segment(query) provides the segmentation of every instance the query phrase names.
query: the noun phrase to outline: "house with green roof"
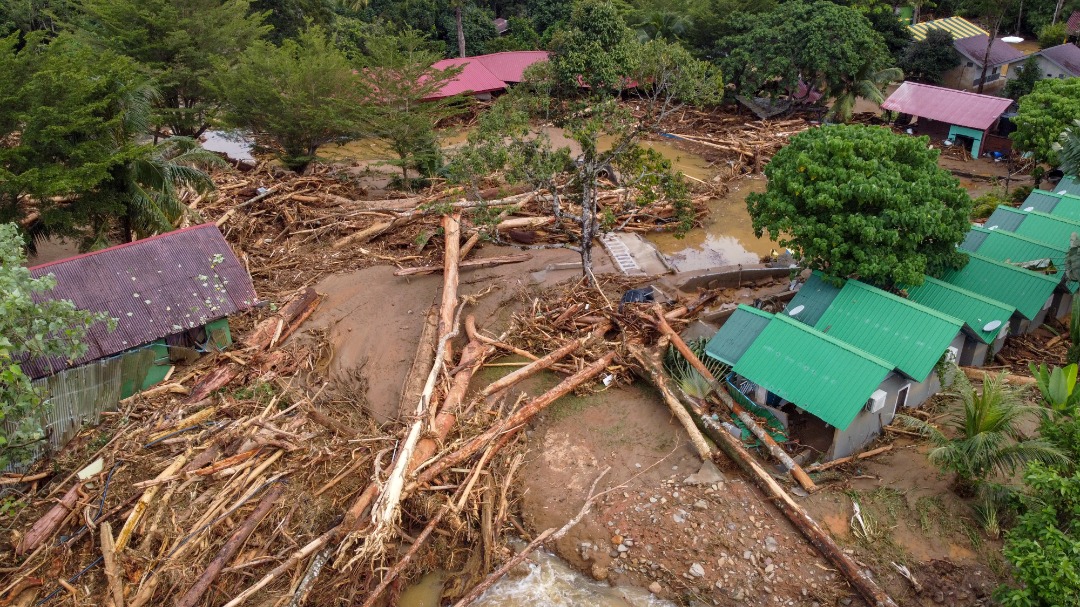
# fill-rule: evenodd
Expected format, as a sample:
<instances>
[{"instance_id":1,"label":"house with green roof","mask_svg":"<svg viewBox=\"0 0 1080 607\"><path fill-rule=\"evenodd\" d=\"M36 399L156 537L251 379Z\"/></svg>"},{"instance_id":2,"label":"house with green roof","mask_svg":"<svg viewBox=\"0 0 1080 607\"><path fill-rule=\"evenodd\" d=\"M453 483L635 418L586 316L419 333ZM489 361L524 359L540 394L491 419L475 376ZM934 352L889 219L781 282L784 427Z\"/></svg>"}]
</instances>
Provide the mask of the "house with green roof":
<instances>
[{"instance_id":1,"label":"house with green roof","mask_svg":"<svg viewBox=\"0 0 1080 607\"><path fill-rule=\"evenodd\" d=\"M895 372L893 364L780 313L774 316L742 354L733 369L734 373L755 385L748 396L757 403L769 407L785 425L794 439L823 453L826 460L847 456L857 451L880 434L881 428L891 422L898 407L905 406L909 383Z\"/></svg>"},{"instance_id":2,"label":"house with green roof","mask_svg":"<svg viewBox=\"0 0 1080 607\"><path fill-rule=\"evenodd\" d=\"M1030 193L1020 208L1026 211L1039 211L1050 215L1064 217L1073 221L1080 221L1080 194L1069 194L1064 191L1054 192L1036 189Z\"/></svg>"},{"instance_id":3,"label":"house with green roof","mask_svg":"<svg viewBox=\"0 0 1080 607\"><path fill-rule=\"evenodd\" d=\"M772 319L773 315L756 308L740 304L706 345L706 354L715 359L729 366L734 366L749 347Z\"/></svg>"},{"instance_id":4,"label":"house with green roof","mask_svg":"<svg viewBox=\"0 0 1080 607\"><path fill-rule=\"evenodd\" d=\"M1076 196L1080 196L1080 177L1066 175L1052 188L1052 191L1062 194L1071 194Z\"/></svg>"},{"instance_id":5,"label":"house with green roof","mask_svg":"<svg viewBox=\"0 0 1080 607\"><path fill-rule=\"evenodd\" d=\"M965 333L975 338L966 342L960 354L959 364L963 366L981 366L984 361L998 352L1003 346L1016 311L1014 307L926 275L923 284L905 289L910 300L943 313L963 320L965 324Z\"/></svg>"},{"instance_id":6,"label":"house with green roof","mask_svg":"<svg viewBox=\"0 0 1080 607\"><path fill-rule=\"evenodd\" d=\"M1064 281L1064 260L1068 248L1047 243L1003 229L990 229L974 226L959 247L968 252L974 252L995 260L1015 265L1023 264L1029 268L1057 278L1069 292L1075 292L1077 283Z\"/></svg>"},{"instance_id":7,"label":"house with green roof","mask_svg":"<svg viewBox=\"0 0 1080 607\"><path fill-rule=\"evenodd\" d=\"M824 275L815 269L799 289L786 307L786 311L789 315L806 324L814 326L831 304L842 288L842 279L840 287L827 281Z\"/></svg>"},{"instance_id":8,"label":"house with green roof","mask_svg":"<svg viewBox=\"0 0 1080 607\"><path fill-rule=\"evenodd\" d=\"M1061 284L1059 278L1028 270L1015 265L992 259L979 253L968 252L969 262L962 268L947 271L940 279L944 282L1013 307L1018 312L1010 327L1010 334L1021 334L1033 330L1042 324Z\"/></svg>"}]
</instances>

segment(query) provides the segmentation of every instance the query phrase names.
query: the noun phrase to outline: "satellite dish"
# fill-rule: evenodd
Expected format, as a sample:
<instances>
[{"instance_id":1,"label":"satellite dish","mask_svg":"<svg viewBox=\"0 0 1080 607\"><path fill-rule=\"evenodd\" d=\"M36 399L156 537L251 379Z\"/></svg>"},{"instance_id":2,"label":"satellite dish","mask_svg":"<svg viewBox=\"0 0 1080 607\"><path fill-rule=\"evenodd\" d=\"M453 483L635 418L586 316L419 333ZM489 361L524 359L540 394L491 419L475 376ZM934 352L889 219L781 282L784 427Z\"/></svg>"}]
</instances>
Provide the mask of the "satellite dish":
<instances>
[{"instance_id":1,"label":"satellite dish","mask_svg":"<svg viewBox=\"0 0 1080 607\"><path fill-rule=\"evenodd\" d=\"M1034 207L1033 206L1029 206L1025 208L1024 211L1029 212L1034 211Z\"/></svg>"},{"instance_id":2,"label":"satellite dish","mask_svg":"<svg viewBox=\"0 0 1080 607\"><path fill-rule=\"evenodd\" d=\"M799 305L789 310L788 315L793 317L796 316L801 313L804 309L804 305Z\"/></svg>"},{"instance_id":3,"label":"satellite dish","mask_svg":"<svg viewBox=\"0 0 1080 607\"><path fill-rule=\"evenodd\" d=\"M999 328L1003 323L999 320L993 320L986 324L983 328L984 331L987 332L993 331Z\"/></svg>"},{"instance_id":4,"label":"satellite dish","mask_svg":"<svg viewBox=\"0 0 1080 607\"><path fill-rule=\"evenodd\" d=\"M1016 36L1008 36L1002 38L1002 41L1012 44L1020 43L1024 41L1024 38Z\"/></svg>"}]
</instances>

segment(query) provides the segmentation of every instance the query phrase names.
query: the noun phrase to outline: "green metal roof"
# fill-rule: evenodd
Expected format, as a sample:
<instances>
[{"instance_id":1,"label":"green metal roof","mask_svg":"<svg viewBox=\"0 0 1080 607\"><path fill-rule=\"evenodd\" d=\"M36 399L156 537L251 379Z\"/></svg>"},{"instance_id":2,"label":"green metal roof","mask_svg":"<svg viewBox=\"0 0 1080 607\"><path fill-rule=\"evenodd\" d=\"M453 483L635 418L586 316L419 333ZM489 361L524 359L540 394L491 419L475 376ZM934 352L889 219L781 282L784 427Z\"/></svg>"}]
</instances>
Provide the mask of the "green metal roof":
<instances>
[{"instance_id":1,"label":"green metal roof","mask_svg":"<svg viewBox=\"0 0 1080 607\"><path fill-rule=\"evenodd\" d=\"M990 229L999 229L1013 232L1023 222L1026 217L1026 213L1012 207L1002 205L997 207L993 213L986 221L983 227Z\"/></svg>"},{"instance_id":2,"label":"green metal roof","mask_svg":"<svg viewBox=\"0 0 1080 607\"><path fill-rule=\"evenodd\" d=\"M840 292L840 288L825 281L824 276L820 271L814 271L785 309L786 314L806 324L813 326L827 309L835 298ZM792 311L796 310L800 305L803 309L796 314L792 315Z\"/></svg>"},{"instance_id":3,"label":"green metal roof","mask_svg":"<svg viewBox=\"0 0 1080 607\"><path fill-rule=\"evenodd\" d=\"M736 373L800 407L839 429L846 429L873 393L893 369L891 364L779 313L766 327L733 368Z\"/></svg>"},{"instance_id":4,"label":"green metal roof","mask_svg":"<svg viewBox=\"0 0 1080 607\"><path fill-rule=\"evenodd\" d=\"M1014 231L1018 234L1042 242L1068 249L1072 233L1080 233L1080 222L1070 220L1065 217L1052 215L1035 211L1027 212L1027 217Z\"/></svg>"},{"instance_id":5,"label":"green metal roof","mask_svg":"<svg viewBox=\"0 0 1080 607\"><path fill-rule=\"evenodd\" d=\"M745 305L739 305L706 346L706 354L728 365L734 366L774 316L770 313Z\"/></svg>"},{"instance_id":6,"label":"green metal roof","mask_svg":"<svg viewBox=\"0 0 1080 607\"><path fill-rule=\"evenodd\" d=\"M972 333L976 335L985 343L991 343L1009 322L1015 311L1014 307L931 277L927 276L923 284L906 289L910 300L962 320L966 323ZM988 331L984 327L996 320L1001 325Z\"/></svg>"},{"instance_id":7,"label":"green metal roof","mask_svg":"<svg viewBox=\"0 0 1080 607\"><path fill-rule=\"evenodd\" d=\"M1058 278L1049 276L991 259L976 253L969 253L969 262L963 269L947 271L941 279L945 282L1012 306L1026 319L1033 319L1041 310L1043 305L1054 292L1059 282Z\"/></svg>"},{"instance_id":8,"label":"green metal roof","mask_svg":"<svg viewBox=\"0 0 1080 607\"><path fill-rule=\"evenodd\" d=\"M1080 196L1080 179L1076 176L1065 176L1059 181L1053 189L1054 192L1059 193L1070 194Z\"/></svg>"},{"instance_id":9,"label":"green metal roof","mask_svg":"<svg viewBox=\"0 0 1080 607\"><path fill-rule=\"evenodd\" d=\"M975 229L973 226L973 229L969 230L964 239L958 246L960 248L966 251L977 251L986 239L989 232L988 230L980 229Z\"/></svg>"},{"instance_id":10,"label":"green metal roof","mask_svg":"<svg viewBox=\"0 0 1080 607\"><path fill-rule=\"evenodd\" d=\"M1080 221L1080 194L1070 194L1033 190L1025 201L1020 206L1021 210L1041 212L1075 221Z\"/></svg>"},{"instance_id":11,"label":"green metal roof","mask_svg":"<svg viewBox=\"0 0 1080 607\"><path fill-rule=\"evenodd\" d=\"M1000 230L990 230L976 227L971 229L970 234L981 234L982 242L973 248L967 248L968 252L976 253L1009 264L1021 264L1025 261L1034 261L1038 259L1050 259L1057 271L1051 274L1064 283L1070 293L1076 293L1079 285L1075 282L1065 282L1065 256L1068 248L1055 246L1027 238L1017 233ZM960 243L960 248L966 248L970 238Z\"/></svg>"},{"instance_id":12,"label":"green metal roof","mask_svg":"<svg viewBox=\"0 0 1080 607\"><path fill-rule=\"evenodd\" d=\"M864 351L891 362L893 366L916 381L921 381L927 377L964 324L962 320L855 280L849 280L829 308L814 326L818 330Z\"/></svg>"}]
</instances>

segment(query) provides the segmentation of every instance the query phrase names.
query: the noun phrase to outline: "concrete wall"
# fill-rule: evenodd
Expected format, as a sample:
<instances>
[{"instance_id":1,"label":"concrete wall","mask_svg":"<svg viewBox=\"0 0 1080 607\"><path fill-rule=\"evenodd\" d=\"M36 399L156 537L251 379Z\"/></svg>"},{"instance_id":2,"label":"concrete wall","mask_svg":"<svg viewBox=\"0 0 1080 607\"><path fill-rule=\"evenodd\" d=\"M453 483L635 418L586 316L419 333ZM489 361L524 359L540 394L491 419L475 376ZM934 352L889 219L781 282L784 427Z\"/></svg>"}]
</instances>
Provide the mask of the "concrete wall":
<instances>
[{"instance_id":1,"label":"concrete wall","mask_svg":"<svg viewBox=\"0 0 1080 607\"><path fill-rule=\"evenodd\" d=\"M1074 75L1066 71L1059 66L1040 55L1036 55L1036 60L1039 70L1041 78L1055 78L1055 79L1076 77ZM1019 75L1019 70L1014 68L1009 70L1007 77L1009 79L1016 79ZM1013 65L1018 67L1023 65L1023 61Z\"/></svg>"},{"instance_id":2,"label":"concrete wall","mask_svg":"<svg viewBox=\"0 0 1080 607\"><path fill-rule=\"evenodd\" d=\"M833 438L832 449L826 454L825 461L855 454L881 434L882 427L892 422L895 416L901 389L911 384L906 377L894 372L887 377L877 388L886 392L886 403L884 408L876 413L871 413L863 408L847 428L843 430L835 429ZM908 395L909 403L912 388L908 388Z\"/></svg>"},{"instance_id":3,"label":"concrete wall","mask_svg":"<svg viewBox=\"0 0 1080 607\"><path fill-rule=\"evenodd\" d=\"M1074 294L1068 293L1060 293L1055 295L1055 300L1052 304L1056 319L1064 320L1070 316L1072 303L1074 298Z\"/></svg>"},{"instance_id":4,"label":"concrete wall","mask_svg":"<svg viewBox=\"0 0 1080 607\"><path fill-rule=\"evenodd\" d=\"M979 84L975 81L982 75L982 67L961 56L961 65L945 73L943 80L943 86L955 89L976 92ZM1000 66L996 68L992 67L987 69L987 81L983 90L983 94L992 94L1004 87L1007 66ZM997 78L993 79L996 73Z\"/></svg>"}]
</instances>

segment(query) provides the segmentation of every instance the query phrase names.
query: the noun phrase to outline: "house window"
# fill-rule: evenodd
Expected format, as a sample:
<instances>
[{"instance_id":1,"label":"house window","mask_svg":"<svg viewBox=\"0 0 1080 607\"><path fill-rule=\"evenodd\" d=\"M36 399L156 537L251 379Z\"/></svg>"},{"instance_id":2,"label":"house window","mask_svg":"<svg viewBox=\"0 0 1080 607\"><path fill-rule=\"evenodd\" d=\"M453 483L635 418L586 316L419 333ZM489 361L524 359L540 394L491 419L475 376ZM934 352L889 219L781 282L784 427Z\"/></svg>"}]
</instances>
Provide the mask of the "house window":
<instances>
[{"instance_id":1,"label":"house window","mask_svg":"<svg viewBox=\"0 0 1080 607\"><path fill-rule=\"evenodd\" d=\"M973 67L974 65L975 64L971 61L968 61L967 63L967 67Z\"/></svg>"}]
</instances>

